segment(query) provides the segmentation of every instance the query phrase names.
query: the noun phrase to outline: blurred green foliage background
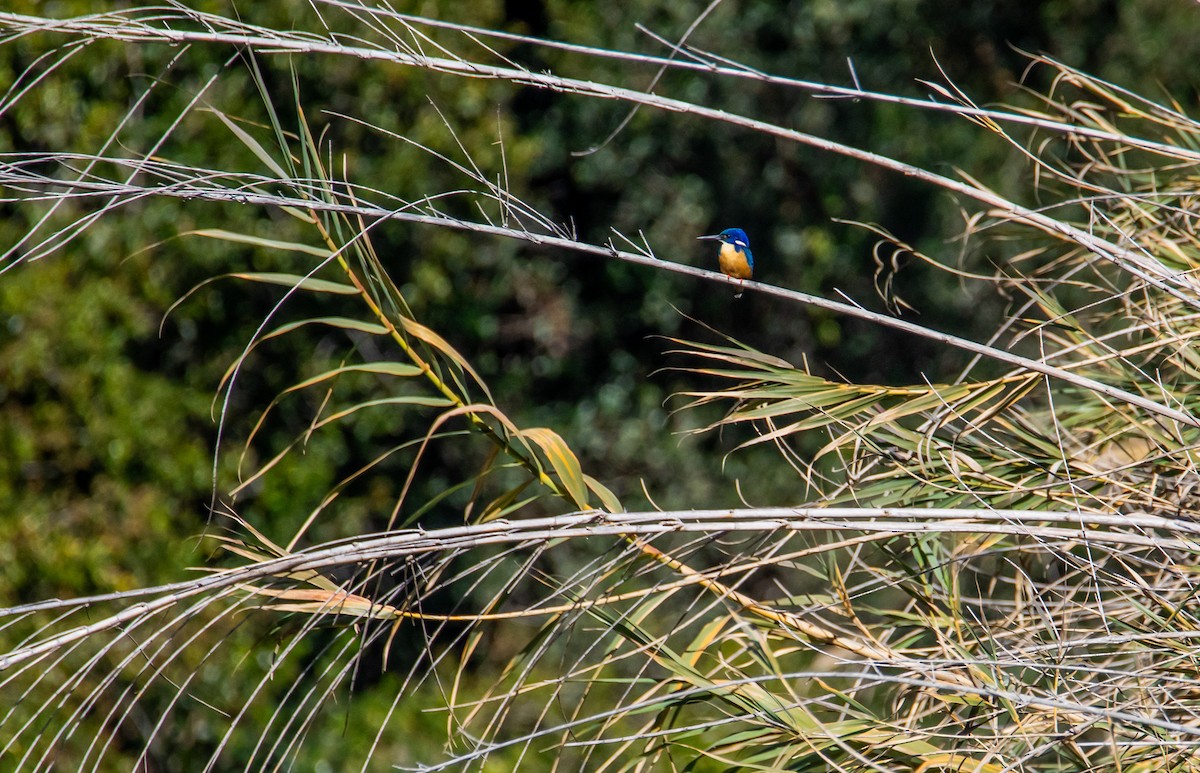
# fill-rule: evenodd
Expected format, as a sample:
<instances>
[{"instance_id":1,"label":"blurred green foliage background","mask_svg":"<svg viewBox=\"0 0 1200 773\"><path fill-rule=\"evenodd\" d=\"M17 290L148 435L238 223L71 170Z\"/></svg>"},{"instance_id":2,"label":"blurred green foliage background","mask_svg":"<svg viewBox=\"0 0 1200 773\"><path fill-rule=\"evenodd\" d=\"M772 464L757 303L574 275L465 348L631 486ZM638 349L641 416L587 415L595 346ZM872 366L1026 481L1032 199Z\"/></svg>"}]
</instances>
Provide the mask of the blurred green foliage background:
<instances>
[{"instance_id":1,"label":"blurred green foliage background","mask_svg":"<svg viewBox=\"0 0 1200 773\"><path fill-rule=\"evenodd\" d=\"M232 486L239 447L259 409L288 384L335 365L345 348L340 333L316 330L270 342L251 355L226 406L216 391L221 377L280 299L279 289L224 280L204 287L166 314L196 284L226 271L298 271L294 256L180 234L213 226L286 240L311 240L293 221L268 210L157 198L102 214L59 252L6 268L0 286L0 605L164 583L208 559L209 502ZM257 59L281 115L293 114L292 71L307 116L345 157L356 182L411 200L455 188L466 182L434 155L337 116L356 116L462 161L458 141L492 177L506 170L512 192L593 243L641 232L662 259L710 266L713 257L693 237L736 224L750 232L761 280L830 297L838 288L867 306L882 308L872 286L874 236L837 218L873 222L946 263L958 260L959 204L922 184L838 157L684 116L641 110L619 135L587 156L623 120L624 105L341 58L313 56ZM737 435L683 436L706 417L672 412L669 397L695 378L674 372L664 336L708 336L690 317L779 357L863 381L895 383L947 377L964 364L956 352L805 309L644 268L533 249L526 244L392 222L372 231L376 247L419 319L451 341L488 380L501 408L522 426L553 426L628 507L644 506L643 486L663 508L730 506L742 498L754 505L802 503L808 496L795 475L769 447L726 456ZM941 0L722 3L688 42L770 73L850 86L850 62L864 88L920 98L930 92L918 79L944 82L938 67L980 105L1031 101L1020 82L1041 90L1049 85L1023 52L1044 53L1135 90L1194 101L1200 81L1200 38L1195 5L1164 0L951 3ZM264 121L263 104L243 60L221 46L168 47L108 44L82 50L0 116L0 151L98 151L149 84L159 83L119 137L132 152L151 148L215 74L202 103L249 122ZM889 105L817 98L777 87L670 71L655 90L862 147L949 175L961 168L1022 203L1035 204L1024 159L968 121ZM559 0L461 3L426 0L399 11L610 49L664 54L635 24L676 39L707 4L649 0L612 4ZM235 503L240 514L269 536L290 535L333 484L418 425L402 413L377 412L319 434ZM898 276L899 292L931 327L975 337L990 329L1005 300L918 264ZM261 164L209 112L190 110L163 149L172 158L215 169L261 170ZM321 519L308 537L313 541L381 529L407 473L399 457L384 475L346 493L335 519ZM637 88L650 83L651 68L514 44L505 53L532 68ZM434 446L413 499L425 501L477 468L482 457ZM185 769L188 756L215 743L202 708L193 707L160 751L159 769ZM38 34L0 44L0 92L6 91L64 37ZM265 458L303 431L317 406L300 397L273 418L253 452ZM26 236L47 211L45 204L0 203L0 246L35 255ZM266 25L320 28L308 3L238 3L242 19ZM63 17L97 11L93 2L13 0L11 11ZM365 715L382 712L393 694L384 680L363 686L354 701ZM273 315L273 323L334 311L297 297ZM461 520L465 491L428 514L431 523ZM63 224L99 209L96 201L60 207L50 222ZM336 765L342 723L334 723L316 745ZM215 416L228 409L228 423L214 482ZM967 253L968 266L986 272L1006 255ZM192 5L231 14L233 5L208 1ZM329 11L334 28L355 27Z\"/></svg>"}]
</instances>

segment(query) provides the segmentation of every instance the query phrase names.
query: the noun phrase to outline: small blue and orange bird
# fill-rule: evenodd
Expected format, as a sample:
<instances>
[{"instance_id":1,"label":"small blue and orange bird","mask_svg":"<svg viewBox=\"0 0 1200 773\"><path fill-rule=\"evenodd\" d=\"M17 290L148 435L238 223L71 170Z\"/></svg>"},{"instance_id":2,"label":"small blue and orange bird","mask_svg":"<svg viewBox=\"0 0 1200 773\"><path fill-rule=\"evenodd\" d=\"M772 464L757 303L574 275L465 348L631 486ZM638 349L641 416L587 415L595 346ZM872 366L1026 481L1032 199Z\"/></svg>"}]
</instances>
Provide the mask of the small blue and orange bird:
<instances>
[{"instance_id":1,"label":"small blue and orange bird","mask_svg":"<svg viewBox=\"0 0 1200 773\"><path fill-rule=\"evenodd\" d=\"M741 228L729 228L716 235L700 236L697 240L711 240L721 242L718 257L721 272L734 279L738 279L744 284L745 280L752 278L754 262L747 234ZM743 293L740 289L735 298L740 298Z\"/></svg>"}]
</instances>

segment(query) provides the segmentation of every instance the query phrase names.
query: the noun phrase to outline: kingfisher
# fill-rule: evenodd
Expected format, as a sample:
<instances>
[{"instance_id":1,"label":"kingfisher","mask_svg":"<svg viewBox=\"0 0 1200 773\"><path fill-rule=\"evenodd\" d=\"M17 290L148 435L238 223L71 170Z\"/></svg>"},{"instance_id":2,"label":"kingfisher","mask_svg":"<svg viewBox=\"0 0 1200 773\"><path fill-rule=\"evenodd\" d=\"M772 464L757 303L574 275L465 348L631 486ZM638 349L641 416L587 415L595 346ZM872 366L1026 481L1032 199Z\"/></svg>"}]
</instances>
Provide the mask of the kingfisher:
<instances>
[{"instance_id":1,"label":"kingfisher","mask_svg":"<svg viewBox=\"0 0 1200 773\"><path fill-rule=\"evenodd\" d=\"M734 279L740 280L744 286L744 280L752 278L754 262L747 234L741 228L729 228L716 235L700 236L697 240L706 240L719 241L721 245L718 254L719 267L722 273ZM733 298L739 298L743 295L741 289Z\"/></svg>"}]
</instances>

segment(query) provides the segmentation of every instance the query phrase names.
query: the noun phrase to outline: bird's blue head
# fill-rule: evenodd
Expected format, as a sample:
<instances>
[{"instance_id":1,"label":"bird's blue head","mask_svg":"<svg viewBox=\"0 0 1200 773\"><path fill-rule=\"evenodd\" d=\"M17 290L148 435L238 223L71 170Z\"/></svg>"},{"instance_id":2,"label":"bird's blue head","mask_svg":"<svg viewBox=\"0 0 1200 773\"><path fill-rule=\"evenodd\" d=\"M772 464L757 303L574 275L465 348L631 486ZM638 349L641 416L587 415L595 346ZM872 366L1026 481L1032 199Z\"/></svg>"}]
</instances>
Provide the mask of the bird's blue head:
<instances>
[{"instance_id":1,"label":"bird's blue head","mask_svg":"<svg viewBox=\"0 0 1200 773\"><path fill-rule=\"evenodd\" d=\"M728 243L742 249L749 249L749 241L748 236L745 231L739 228L728 228L721 232L717 237L724 243Z\"/></svg>"},{"instance_id":2,"label":"bird's blue head","mask_svg":"<svg viewBox=\"0 0 1200 773\"><path fill-rule=\"evenodd\" d=\"M701 240L711 240L731 245L737 250L745 254L750 265L753 266L753 260L750 248L748 236L744 230L740 228L727 228L718 234L698 237Z\"/></svg>"}]
</instances>

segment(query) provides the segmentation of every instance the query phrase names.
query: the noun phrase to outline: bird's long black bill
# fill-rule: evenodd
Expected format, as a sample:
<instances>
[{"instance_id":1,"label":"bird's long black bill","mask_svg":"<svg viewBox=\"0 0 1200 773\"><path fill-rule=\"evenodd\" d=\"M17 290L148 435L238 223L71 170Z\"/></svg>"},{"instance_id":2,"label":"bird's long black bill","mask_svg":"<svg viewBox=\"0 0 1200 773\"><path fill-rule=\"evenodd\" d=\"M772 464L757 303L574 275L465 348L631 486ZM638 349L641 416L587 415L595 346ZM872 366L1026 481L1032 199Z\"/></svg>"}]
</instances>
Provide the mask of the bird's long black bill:
<instances>
[{"instance_id":1,"label":"bird's long black bill","mask_svg":"<svg viewBox=\"0 0 1200 773\"><path fill-rule=\"evenodd\" d=\"M718 235L706 235L697 237L697 240L713 240L718 241L722 240L722 236Z\"/></svg>"}]
</instances>

